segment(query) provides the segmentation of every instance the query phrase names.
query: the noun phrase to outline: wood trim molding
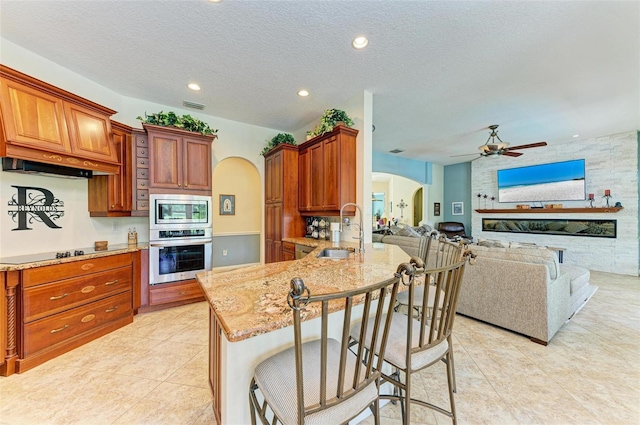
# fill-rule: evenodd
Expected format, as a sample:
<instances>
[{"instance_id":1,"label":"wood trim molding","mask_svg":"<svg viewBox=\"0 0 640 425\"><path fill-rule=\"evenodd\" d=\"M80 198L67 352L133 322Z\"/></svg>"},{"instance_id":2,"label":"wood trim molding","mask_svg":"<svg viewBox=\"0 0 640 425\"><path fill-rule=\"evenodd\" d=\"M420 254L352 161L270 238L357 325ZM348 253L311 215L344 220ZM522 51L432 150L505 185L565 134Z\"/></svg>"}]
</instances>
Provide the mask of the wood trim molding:
<instances>
[{"instance_id":1,"label":"wood trim molding","mask_svg":"<svg viewBox=\"0 0 640 425\"><path fill-rule=\"evenodd\" d=\"M616 213L623 209L623 207L604 207L602 208L544 208L522 209L476 209L475 212L482 214L521 214L552 213L550 214L559 213Z\"/></svg>"}]
</instances>

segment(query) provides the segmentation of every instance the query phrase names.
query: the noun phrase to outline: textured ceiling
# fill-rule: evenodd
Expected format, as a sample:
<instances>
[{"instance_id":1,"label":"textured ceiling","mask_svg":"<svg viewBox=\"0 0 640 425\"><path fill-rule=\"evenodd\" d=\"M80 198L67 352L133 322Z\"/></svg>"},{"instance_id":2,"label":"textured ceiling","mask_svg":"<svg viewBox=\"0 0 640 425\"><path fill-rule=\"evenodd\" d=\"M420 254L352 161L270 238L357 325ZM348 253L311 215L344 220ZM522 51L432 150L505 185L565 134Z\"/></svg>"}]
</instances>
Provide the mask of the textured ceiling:
<instances>
[{"instance_id":1,"label":"textured ceiling","mask_svg":"<svg viewBox=\"0 0 640 425\"><path fill-rule=\"evenodd\" d=\"M22 1L1 0L0 5L0 36L121 94L180 108L184 99L206 104L206 114L291 132L319 118L325 108L338 107L365 89L373 93L374 119L374 150L384 152L397 148L406 150L399 155L446 165L474 158L451 156L475 152L488 136L487 126L500 123L500 138L516 145L545 140L550 144L571 142L573 133L587 138L640 129L640 1L615 2L377 1L261 1L227 0L216 4L205 1ZM349 43L360 33L369 37L369 47L357 52ZM204 90L196 94L185 88L188 81L198 81ZM301 99L295 93L305 87L312 95Z\"/></svg>"}]
</instances>

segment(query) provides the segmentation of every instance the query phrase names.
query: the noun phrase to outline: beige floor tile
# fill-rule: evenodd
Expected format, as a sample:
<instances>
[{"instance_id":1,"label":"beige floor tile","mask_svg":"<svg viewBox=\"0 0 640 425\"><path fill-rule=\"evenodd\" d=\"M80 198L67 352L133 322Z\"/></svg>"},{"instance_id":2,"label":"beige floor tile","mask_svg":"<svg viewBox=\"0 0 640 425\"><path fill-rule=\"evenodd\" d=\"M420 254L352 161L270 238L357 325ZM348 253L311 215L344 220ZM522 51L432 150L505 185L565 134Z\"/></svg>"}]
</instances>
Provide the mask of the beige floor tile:
<instances>
[{"instance_id":1,"label":"beige floor tile","mask_svg":"<svg viewBox=\"0 0 640 425\"><path fill-rule=\"evenodd\" d=\"M458 390L455 396L459 425L539 424L550 425L581 424L640 424L640 278L592 272L592 283L600 287L592 298L556 335L547 347L531 342L527 337L461 316L456 317L453 342ZM208 304L203 302L134 316L134 323L24 373L0 379L0 425L44 425L214 424L208 380ZM448 395L444 363L439 363L414 375L414 393L432 403L448 406ZM413 407L412 425L451 424L451 419L423 407ZM382 425L401 424L399 407L389 404L381 409ZM371 417L363 424L373 424Z\"/></svg>"},{"instance_id":2,"label":"beige floor tile","mask_svg":"<svg viewBox=\"0 0 640 425\"><path fill-rule=\"evenodd\" d=\"M211 397L209 390L170 383L162 383L143 399L128 410L112 424L117 425L132 425L137 424L144 425L155 424L188 425L193 423L200 418L206 407L210 405Z\"/></svg>"}]
</instances>

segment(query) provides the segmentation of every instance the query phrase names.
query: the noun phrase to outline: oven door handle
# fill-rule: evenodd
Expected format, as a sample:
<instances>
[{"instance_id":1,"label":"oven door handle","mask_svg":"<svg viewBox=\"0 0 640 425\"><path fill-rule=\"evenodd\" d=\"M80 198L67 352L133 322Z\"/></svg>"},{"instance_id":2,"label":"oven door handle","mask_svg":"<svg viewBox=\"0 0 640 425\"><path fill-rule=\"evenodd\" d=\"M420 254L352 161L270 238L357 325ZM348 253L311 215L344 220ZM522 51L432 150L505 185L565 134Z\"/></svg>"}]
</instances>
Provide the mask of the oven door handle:
<instances>
[{"instance_id":1,"label":"oven door handle","mask_svg":"<svg viewBox=\"0 0 640 425\"><path fill-rule=\"evenodd\" d=\"M193 240L195 239L187 240L183 239L164 242L150 242L149 245L151 247L172 247L177 246L196 245L210 243L212 242L212 238L205 238L201 239Z\"/></svg>"}]
</instances>

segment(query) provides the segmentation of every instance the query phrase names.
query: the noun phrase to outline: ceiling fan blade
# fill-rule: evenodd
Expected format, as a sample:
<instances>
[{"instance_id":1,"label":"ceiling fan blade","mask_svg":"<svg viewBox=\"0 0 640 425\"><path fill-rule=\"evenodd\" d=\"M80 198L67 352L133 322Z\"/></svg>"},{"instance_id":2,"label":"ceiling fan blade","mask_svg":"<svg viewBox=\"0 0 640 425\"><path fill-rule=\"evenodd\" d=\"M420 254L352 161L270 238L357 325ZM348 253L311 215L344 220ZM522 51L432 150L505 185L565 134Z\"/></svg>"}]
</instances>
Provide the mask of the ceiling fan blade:
<instances>
[{"instance_id":1,"label":"ceiling fan blade","mask_svg":"<svg viewBox=\"0 0 640 425\"><path fill-rule=\"evenodd\" d=\"M502 152L502 155L505 156L517 157L522 155L523 154L518 152L514 152L506 151L506 150Z\"/></svg>"},{"instance_id":2,"label":"ceiling fan blade","mask_svg":"<svg viewBox=\"0 0 640 425\"><path fill-rule=\"evenodd\" d=\"M533 148L538 147L547 146L547 142L538 142L536 143L529 144L514 146L505 148L504 150L507 151L519 149Z\"/></svg>"}]
</instances>

